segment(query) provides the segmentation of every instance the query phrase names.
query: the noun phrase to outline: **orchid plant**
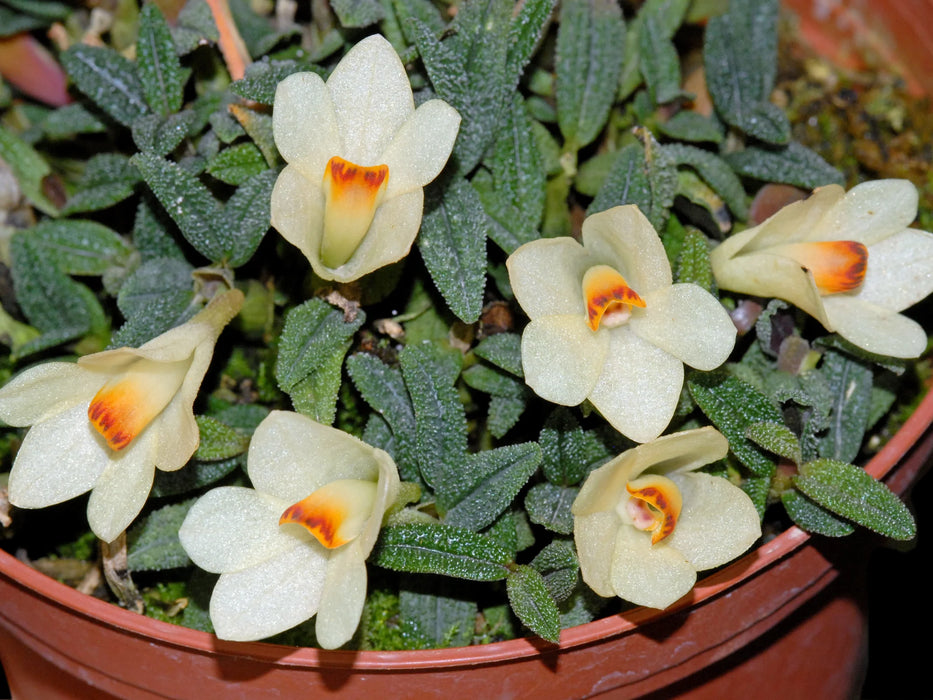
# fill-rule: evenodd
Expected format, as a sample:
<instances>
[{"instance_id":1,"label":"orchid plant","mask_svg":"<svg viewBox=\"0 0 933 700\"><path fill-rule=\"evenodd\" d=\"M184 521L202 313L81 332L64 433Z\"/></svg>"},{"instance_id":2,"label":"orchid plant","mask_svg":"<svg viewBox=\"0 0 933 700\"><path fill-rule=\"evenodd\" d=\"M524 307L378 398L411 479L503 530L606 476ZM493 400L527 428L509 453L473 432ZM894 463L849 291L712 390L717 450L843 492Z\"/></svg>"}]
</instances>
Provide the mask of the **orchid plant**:
<instances>
[{"instance_id":1,"label":"orchid plant","mask_svg":"<svg viewBox=\"0 0 933 700\"><path fill-rule=\"evenodd\" d=\"M400 649L476 643L532 633L556 643L562 629L634 605L666 609L684 602L703 571L728 564L755 545L763 531L791 523L819 535L839 537L861 526L898 541L915 537L914 517L895 495L859 466L920 394L928 332L911 308L933 291L933 235L913 226L929 194L904 178L847 177L794 136L791 119L768 99L775 82L779 11L775 0L698 3L649 0L625 11L613 0L314 2L311 16L284 1L264 10L254 2L120 2L120 14L0 2L0 26L17 40L0 43L0 134L0 341L9 349L0 362L0 514L6 543L36 559L88 551L86 572L102 564L110 596L130 608L235 641L262 639L327 648ZM34 92L7 51L40 51L61 93ZM795 202L760 217L759 198L775 183L795 186ZM679 56L677 36L703 34L702 50Z\"/></svg>"}]
</instances>

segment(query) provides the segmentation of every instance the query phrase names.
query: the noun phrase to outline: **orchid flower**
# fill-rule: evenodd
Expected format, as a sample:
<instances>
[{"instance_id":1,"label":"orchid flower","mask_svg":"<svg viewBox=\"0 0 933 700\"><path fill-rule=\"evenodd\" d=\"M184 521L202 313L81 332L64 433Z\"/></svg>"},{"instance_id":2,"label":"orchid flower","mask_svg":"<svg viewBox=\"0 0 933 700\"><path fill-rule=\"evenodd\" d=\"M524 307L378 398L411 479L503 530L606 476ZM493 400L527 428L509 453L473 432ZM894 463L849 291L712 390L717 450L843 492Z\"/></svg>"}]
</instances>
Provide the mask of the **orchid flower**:
<instances>
[{"instance_id":1,"label":"orchid flower","mask_svg":"<svg viewBox=\"0 0 933 700\"><path fill-rule=\"evenodd\" d=\"M49 362L27 369L0 390L0 419L13 426L31 426L17 454L9 479L9 500L15 507L40 509L91 491L87 511L88 523L95 534L107 543L116 539L139 513L148 496L156 468L167 471L180 469L190 458L199 444L199 430L193 414L193 403L210 362L216 340L227 323L239 312L244 296L236 289L219 295L189 321L162 334L137 348L123 347L80 357L76 362Z\"/></svg>"},{"instance_id":2,"label":"orchid flower","mask_svg":"<svg viewBox=\"0 0 933 700\"><path fill-rule=\"evenodd\" d=\"M397 468L389 455L343 432L296 413L272 411L255 430L248 453L248 474L254 488L227 486L211 490L192 506L179 532L181 543L195 564L220 576L211 597L210 617L219 638L240 641L262 639L294 626L316 615L316 639L323 648L338 648L350 639L358 625L366 595L367 577L365 562L377 538L385 512L397 499L400 484Z\"/></svg>"},{"instance_id":3,"label":"orchid flower","mask_svg":"<svg viewBox=\"0 0 933 700\"><path fill-rule=\"evenodd\" d=\"M276 145L288 164L279 176L271 196L272 223L282 236L305 254L315 273L324 279L347 283L406 256L420 227L423 207L423 187L436 177L447 162L459 129L460 115L443 100L431 99L415 109L409 80L400 59L388 41L377 34L362 40L345 55L326 82L313 72L294 73L278 85L274 101L273 128Z\"/></svg>"},{"instance_id":4,"label":"orchid flower","mask_svg":"<svg viewBox=\"0 0 933 700\"><path fill-rule=\"evenodd\" d=\"M898 313L933 292L933 234L908 227L917 215L918 195L915 186L907 180L888 179L861 183L847 193L836 184L817 189L808 199L788 205L762 223L725 240L711 254L714 275L720 288L763 297L775 297L788 301L817 319L824 327L869 352L901 358L917 357L926 348L926 335L920 324Z\"/></svg>"},{"instance_id":5,"label":"orchid flower","mask_svg":"<svg viewBox=\"0 0 933 700\"><path fill-rule=\"evenodd\" d=\"M543 399L570 407L588 399L617 430L639 443L654 439L668 426L679 400L684 378L684 363L701 370L713 370L727 359L735 343L736 330L725 309L705 290L694 284L672 284L671 268L658 234L637 207L629 204L592 215L583 222L582 245L568 237L536 240L522 245L506 260L514 296L530 319L522 337L521 348L525 382Z\"/></svg>"},{"instance_id":6,"label":"orchid flower","mask_svg":"<svg viewBox=\"0 0 933 700\"><path fill-rule=\"evenodd\" d=\"M726 438L711 426L667 435L629 450L589 474L571 508L574 515L574 536L583 580L598 594L605 597L617 596L639 605L663 609L690 591L695 583L697 572L724 564L747 550L761 535L759 516L753 503L743 491L725 479L695 470L725 456L729 448Z\"/></svg>"}]
</instances>

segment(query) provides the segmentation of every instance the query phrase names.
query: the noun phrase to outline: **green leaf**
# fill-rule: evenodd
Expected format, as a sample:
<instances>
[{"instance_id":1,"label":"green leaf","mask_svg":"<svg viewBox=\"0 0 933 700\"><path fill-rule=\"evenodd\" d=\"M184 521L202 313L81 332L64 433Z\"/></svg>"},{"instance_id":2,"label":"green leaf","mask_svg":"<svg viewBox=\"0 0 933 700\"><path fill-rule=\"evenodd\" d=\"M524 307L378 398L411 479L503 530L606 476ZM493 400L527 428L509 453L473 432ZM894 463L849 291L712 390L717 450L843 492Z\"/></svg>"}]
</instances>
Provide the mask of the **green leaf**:
<instances>
[{"instance_id":1,"label":"green leaf","mask_svg":"<svg viewBox=\"0 0 933 700\"><path fill-rule=\"evenodd\" d=\"M807 532L829 537L842 537L853 533L856 529L850 522L840 519L828 510L822 507L799 492L791 489L782 492L781 499L787 513L794 523Z\"/></svg>"},{"instance_id":2,"label":"green leaf","mask_svg":"<svg viewBox=\"0 0 933 700\"><path fill-rule=\"evenodd\" d=\"M188 0L178 14L176 21L170 28L176 47L176 52L180 55L186 55L201 45L216 43L219 39L219 34L209 5L203 0Z\"/></svg>"},{"instance_id":3,"label":"green leaf","mask_svg":"<svg viewBox=\"0 0 933 700\"><path fill-rule=\"evenodd\" d=\"M189 566L191 562L178 538L178 531L195 499L191 499L181 503L164 506L152 512L131 528L127 535L127 566L130 571L158 571Z\"/></svg>"},{"instance_id":4,"label":"green leaf","mask_svg":"<svg viewBox=\"0 0 933 700\"><path fill-rule=\"evenodd\" d=\"M681 88L680 57L670 36L663 25L663 20L653 13L649 13L645 18L639 34L640 66L643 77L654 102L661 105L669 103L680 98L685 94Z\"/></svg>"},{"instance_id":5,"label":"green leaf","mask_svg":"<svg viewBox=\"0 0 933 700\"><path fill-rule=\"evenodd\" d=\"M137 347L157 335L185 321L196 313L192 267L185 261L172 258L155 258L142 264L123 284L117 298L117 305L127 322L113 335L111 346L126 346Z\"/></svg>"},{"instance_id":6,"label":"green leaf","mask_svg":"<svg viewBox=\"0 0 933 700\"><path fill-rule=\"evenodd\" d=\"M475 354L511 374L519 378L523 377L523 373L521 361L521 334L505 332L496 334L483 339L474 349Z\"/></svg>"},{"instance_id":7,"label":"green leaf","mask_svg":"<svg viewBox=\"0 0 933 700\"><path fill-rule=\"evenodd\" d=\"M442 491L449 484L454 485L466 461L467 447L467 426L464 408L454 384L460 372L461 362L459 353L446 352L432 344L425 343L404 347L399 356L402 372L415 414L415 442L416 456L422 478L437 491Z\"/></svg>"},{"instance_id":8,"label":"green leaf","mask_svg":"<svg viewBox=\"0 0 933 700\"><path fill-rule=\"evenodd\" d=\"M479 317L482 307L486 265L485 241L487 218L478 194L466 180L455 177L442 191L437 184L427 187L425 208L418 243L419 250L433 280L453 313L466 323L474 323Z\"/></svg>"},{"instance_id":9,"label":"green leaf","mask_svg":"<svg viewBox=\"0 0 933 700\"><path fill-rule=\"evenodd\" d=\"M137 169L130 164L126 156L116 153L99 153L89 158L77 189L69 198L61 213L66 216L75 213L101 210L125 200L134 193L135 186L140 180L140 175Z\"/></svg>"},{"instance_id":10,"label":"green leaf","mask_svg":"<svg viewBox=\"0 0 933 700\"><path fill-rule=\"evenodd\" d=\"M245 142L221 150L207 162L207 172L223 182L233 185L240 185L249 178L267 170L267 164L260 150L251 142Z\"/></svg>"},{"instance_id":11,"label":"green leaf","mask_svg":"<svg viewBox=\"0 0 933 700\"><path fill-rule=\"evenodd\" d=\"M11 271L17 301L28 322L43 334L20 347L19 355L23 356L80 337L90 331L99 306L95 296L61 271L53 260L49 259L38 242L36 236L21 232L13 235L11 242Z\"/></svg>"},{"instance_id":12,"label":"green leaf","mask_svg":"<svg viewBox=\"0 0 933 700\"><path fill-rule=\"evenodd\" d=\"M593 466L611 456L610 452L592 431L584 431L570 410L565 408L557 408L548 417L540 433L539 440L543 454L542 470L548 481L559 486L573 485L581 481Z\"/></svg>"},{"instance_id":13,"label":"green leaf","mask_svg":"<svg viewBox=\"0 0 933 700\"><path fill-rule=\"evenodd\" d=\"M832 397L833 403L829 416L829 426L825 435L819 442L819 456L846 462L854 461L859 454L872 409L873 374L870 368L860 362L828 349L824 354L819 372L829 384L828 396Z\"/></svg>"},{"instance_id":14,"label":"green leaf","mask_svg":"<svg viewBox=\"0 0 933 700\"><path fill-rule=\"evenodd\" d=\"M626 33L620 7L615 0L564 0L561 5L556 47L556 96L558 124L569 150L578 150L592 142L604 127L614 100L621 70Z\"/></svg>"},{"instance_id":15,"label":"green leaf","mask_svg":"<svg viewBox=\"0 0 933 700\"><path fill-rule=\"evenodd\" d=\"M343 359L351 344L353 336L365 320L365 316L361 310L353 321L347 321L342 313L319 298L314 298L288 311L279 341L279 350L275 368L276 379L280 388L290 396L298 411L322 423L330 424L335 416Z\"/></svg>"},{"instance_id":16,"label":"green leaf","mask_svg":"<svg viewBox=\"0 0 933 700\"><path fill-rule=\"evenodd\" d=\"M757 476L770 476L774 472L775 462L744 435L750 425L764 421L783 423L781 412L767 397L737 378L720 373L694 374L687 384L690 394L703 412L729 441L730 451Z\"/></svg>"},{"instance_id":17,"label":"green leaf","mask_svg":"<svg viewBox=\"0 0 933 700\"><path fill-rule=\"evenodd\" d=\"M237 267L248 262L258 247L270 226L271 214L271 194L278 172L270 168L251 177L240 185L224 206L224 228L229 238L226 251L227 263L230 267Z\"/></svg>"},{"instance_id":18,"label":"green leaf","mask_svg":"<svg viewBox=\"0 0 933 700\"><path fill-rule=\"evenodd\" d=\"M65 273L73 275L103 275L111 267L124 264L133 250L124 240L108 227L91 220L63 219L61 220L44 220L31 229L17 235L30 237L30 243L34 250Z\"/></svg>"},{"instance_id":19,"label":"green leaf","mask_svg":"<svg viewBox=\"0 0 933 700\"><path fill-rule=\"evenodd\" d=\"M696 170L700 177L714 189L723 199L736 218L744 220L748 218L748 209L747 196L741 181L726 161L711 152L695 147L684 144L672 144L663 146L667 154L679 165L686 165Z\"/></svg>"},{"instance_id":20,"label":"green leaf","mask_svg":"<svg viewBox=\"0 0 933 700\"><path fill-rule=\"evenodd\" d=\"M745 431L745 436L766 450L796 464L800 464L802 460L800 441L794 433L782 423L770 421L762 421L748 425Z\"/></svg>"},{"instance_id":21,"label":"green leaf","mask_svg":"<svg viewBox=\"0 0 933 700\"><path fill-rule=\"evenodd\" d=\"M506 61L507 84L516 85L543 38L558 0L525 0L518 7L509 27L509 37Z\"/></svg>"},{"instance_id":22,"label":"green leaf","mask_svg":"<svg viewBox=\"0 0 933 700\"><path fill-rule=\"evenodd\" d=\"M702 232L690 229L685 232L677 262L676 282L681 283L693 283L710 292L714 292L716 285L711 266L709 251L709 244L706 237Z\"/></svg>"},{"instance_id":23,"label":"green leaf","mask_svg":"<svg viewBox=\"0 0 933 700\"><path fill-rule=\"evenodd\" d=\"M332 0L331 5L340 22L343 27L354 28L366 27L380 21L384 16L384 11L378 0Z\"/></svg>"},{"instance_id":24,"label":"green leaf","mask_svg":"<svg viewBox=\"0 0 933 700\"><path fill-rule=\"evenodd\" d=\"M174 41L169 26L157 5L153 3L145 3L139 15L139 29L136 47L137 57L137 70L145 98L150 108L156 113L164 117L182 108L184 87L187 77L187 71L183 70L176 54Z\"/></svg>"},{"instance_id":25,"label":"green leaf","mask_svg":"<svg viewBox=\"0 0 933 700\"><path fill-rule=\"evenodd\" d=\"M518 565L511 570L507 578L507 591L512 610L525 626L540 637L556 644L559 640L560 628L559 612L556 603L551 597L540 573L530 566Z\"/></svg>"},{"instance_id":26,"label":"green leaf","mask_svg":"<svg viewBox=\"0 0 933 700\"><path fill-rule=\"evenodd\" d=\"M484 451L471 455L462 469L445 483L437 487L438 505L446 511L444 518L444 523L479 531L492 523L509 507L517 494L533 475L541 461L541 451L536 443L522 443Z\"/></svg>"},{"instance_id":27,"label":"green leaf","mask_svg":"<svg viewBox=\"0 0 933 700\"><path fill-rule=\"evenodd\" d=\"M524 500L524 505L529 518L532 522L558 534L569 535L573 533L574 522L571 507L579 492L579 488L561 486L548 482L533 485L527 493Z\"/></svg>"},{"instance_id":28,"label":"green leaf","mask_svg":"<svg viewBox=\"0 0 933 700\"><path fill-rule=\"evenodd\" d=\"M320 68L309 63L292 60L271 60L267 55L260 60L256 61L247 67L244 77L230 84L230 91L244 98L261 104L272 105L278 83L291 74L301 71L312 71L317 72L324 77L323 72Z\"/></svg>"},{"instance_id":29,"label":"green leaf","mask_svg":"<svg viewBox=\"0 0 933 700\"><path fill-rule=\"evenodd\" d=\"M525 384L513 376L506 373L499 369L482 364L478 364L468 367L462 374L465 383L473 389L497 396L516 398L522 398L528 396L528 390Z\"/></svg>"},{"instance_id":30,"label":"green leaf","mask_svg":"<svg viewBox=\"0 0 933 700\"><path fill-rule=\"evenodd\" d=\"M818 504L845 518L887 537L899 540L909 540L916 536L916 524L910 511L898 497L885 485L872 477L860 467L833 459L818 459L801 467L800 474L794 479L795 487Z\"/></svg>"},{"instance_id":31,"label":"green leaf","mask_svg":"<svg viewBox=\"0 0 933 700\"><path fill-rule=\"evenodd\" d=\"M44 213L53 217L58 215L58 208L45 194L43 186L46 177L52 174L51 168L39 153L30 145L0 124L0 160L4 161L12 171L23 194L29 201Z\"/></svg>"},{"instance_id":32,"label":"green leaf","mask_svg":"<svg viewBox=\"0 0 933 700\"><path fill-rule=\"evenodd\" d=\"M169 472L157 470L150 495L155 498L165 498L194 493L220 481L238 469L245 469L246 465L245 454L223 460L204 461L192 460L182 469Z\"/></svg>"},{"instance_id":33,"label":"green leaf","mask_svg":"<svg viewBox=\"0 0 933 700\"><path fill-rule=\"evenodd\" d=\"M629 144L621 150L604 182L587 210L588 215L626 204L636 204L657 230L663 230L676 195L678 186L676 164L665 148L659 145L650 137L648 148L636 143Z\"/></svg>"},{"instance_id":34,"label":"green leaf","mask_svg":"<svg viewBox=\"0 0 933 700\"><path fill-rule=\"evenodd\" d=\"M402 589L399 593L399 611L403 633L414 636L423 641L427 648L444 648L454 646L467 646L471 643L478 609L475 601L445 594L444 586L440 586L441 592L437 592L437 587L431 586L431 592L425 592Z\"/></svg>"},{"instance_id":35,"label":"green leaf","mask_svg":"<svg viewBox=\"0 0 933 700\"><path fill-rule=\"evenodd\" d=\"M668 119L657 124L658 131L663 134L679 141L721 143L725 137L723 125L717 119L689 110L681 110ZM681 144L667 144L671 146L676 146Z\"/></svg>"},{"instance_id":36,"label":"green leaf","mask_svg":"<svg viewBox=\"0 0 933 700\"><path fill-rule=\"evenodd\" d=\"M244 453L248 447L249 439L233 428L227 425L216 418L202 415L196 417L200 435L200 442L193 458L202 461L216 461L228 459Z\"/></svg>"},{"instance_id":37,"label":"green leaf","mask_svg":"<svg viewBox=\"0 0 933 700\"><path fill-rule=\"evenodd\" d=\"M106 124L81 103L73 102L52 111L42 120L41 127L47 138L55 140L67 139L78 134L103 133L108 130Z\"/></svg>"},{"instance_id":38,"label":"green leaf","mask_svg":"<svg viewBox=\"0 0 933 700\"><path fill-rule=\"evenodd\" d=\"M717 111L726 122L748 134L769 143L785 144L790 137L790 125L787 117L781 109L769 101L776 74L778 0L731 0L727 13L710 19L705 30L703 55L707 85Z\"/></svg>"},{"instance_id":39,"label":"green leaf","mask_svg":"<svg viewBox=\"0 0 933 700\"><path fill-rule=\"evenodd\" d=\"M198 117L197 113L192 110L185 110L165 116L151 114L142 116L133 122L132 127L133 140L139 149L157 156L165 156L174 151L190 133Z\"/></svg>"},{"instance_id":40,"label":"green leaf","mask_svg":"<svg viewBox=\"0 0 933 700\"><path fill-rule=\"evenodd\" d=\"M537 239L540 235L538 230L543 214L545 202L546 178L538 145L523 99L516 93L505 112L501 130L490 155L483 161L491 174L489 186L478 190L485 210L498 225L490 228L490 236L505 252L510 253L522 243Z\"/></svg>"},{"instance_id":41,"label":"green leaf","mask_svg":"<svg viewBox=\"0 0 933 700\"><path fill-rule=\"evenodd\" d=\"M579 565L573 541L568 539L555 539L547 545L535 556L530 565L541 574L550 595L558 604L565 601L575 592L579 579Z\"/></svg>"},{"instance_id":42,"label":"green leaf","mask_svg":"<svg viewBox=\"0 0 933 700\"><path fill-rule=\"evenodd\" d=\"M397 571L413 573L430 573L477 581L493 581L505 579L509 574L510 555L507 551L484 536L464 528L430 524L409 524L382 528L378 541L371 554L369 561L378 566Z\"/></svg>"},{"instance_id":43,"label":"green leaf","mask_svg":"<svg viewBox=\"0 0 933 700\"><path fill-rule=\"evenodd\" d=\"M157 258L174 258L180 260L186 260L184 255L170 231L171 221L161 212L156 212L153 208L158 206L151 197L141 197L137 207L132 236L134 243L144 262Z\"/></svg>"},{"instance_id":44,"label":"green leaf","mask_svg":"<svg viewBox=\"0 0 933 700\"><path fill-rule=\"evenodd\" d=\"M774 182L790 184L806 189L811 189L828 184L844 184L844 175L812 150L796 142L792 142L783 148L770 148L750 147L724 155L724 157L731 167L740 175L767 182Z\"/></svg>"},{"instance_id":45,"label":"green leaf","mask_svg":"<svg viewBox=\"0 0 933 700\"><path fill-rule=\"evenodd\" d=\"M400 370L386 365L373 355L358 353L347 358L346 365L348 373L354 385L372 409L384 419L396 441L394 456L403 480L416 482L420 480L415 434L415 417L414 408Z\"/></svg>"},{"instance_id":46,"label":"green leaf","mask_svg":"<svg viewBox=\"0 0 933 700\"><path fill-rule=\"evenodd\" d=\"M99 107L120 124L129 127L140 117L150 113L144 90L133 63L112 49L76 43L60 55L62 64L80 91L86 95Z\"/></svg>"}]
</instances>

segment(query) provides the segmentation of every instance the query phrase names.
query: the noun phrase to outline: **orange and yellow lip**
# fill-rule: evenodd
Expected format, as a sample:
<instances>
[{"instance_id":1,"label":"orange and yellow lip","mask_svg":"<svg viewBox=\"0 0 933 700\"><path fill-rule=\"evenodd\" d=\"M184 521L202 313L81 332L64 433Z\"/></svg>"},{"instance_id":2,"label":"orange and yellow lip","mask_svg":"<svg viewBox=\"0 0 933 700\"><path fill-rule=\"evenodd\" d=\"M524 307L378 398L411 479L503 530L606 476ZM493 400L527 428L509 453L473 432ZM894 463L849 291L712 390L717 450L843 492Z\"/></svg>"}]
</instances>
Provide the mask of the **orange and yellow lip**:
<instances>
[{"instance_id":1,"label":"orange and yellow lip","mask_svg":"<svg viewBox=\"0 0 933 700\"><path fill-rule=\"evenodd\" d=\"M348 479L330 482L300 501L288 507L280 517L279 524L291 523L300 525L310 532L325 548L332 549L342 546L358 537L371 513L376 491L376 483L365 481Z\"/></svg>"},{"instance_id":2,"label":"orange and yellow lip","mask_svg":"<svg viewBox=\"0 0 933 700\"><path fill-rule=\"evenodd\" d=\"M188 363L162 363L140 359L130 369L111 379L98 391L89 404L87 415L93 427L104 437L111 449L118 451L125 449L162 411L176 394L184 378Z\"/></svg>"},{"instance_id":3,"label":"orange and yellow lip","mask_svg":"<svg viewBox=\"0 0 933 700\"><path fill-rule=\"evenodd\" d=\"M868 250L863 244L853 241L824 241L789 244L780 248L780 253L793 259L810 272L820 293L825 295L851 291L856 289L862 284L867 270L868 260Z\"/></svg>"},{"instance_id":4,"label":"orange and yellow lip","mask_svg":"<svg viewBox=\"0 0 933 700\"><path fill-rule=\"evenodd\" d=\"M324 231L321 249L322 261L330 267L338 267L346 263L359 246L368 231L387 186L389 175L388 165L361 166L334 155L327 163L322 183L325 199Z\"/></svg>"},{"instance_id":5,"label":"orange and yellow lip","mask_svg":"<svg viewBox=\"0 0 933 700\"><path fill-rule=\"evenodd\" d=\"M665 477L656 475L647 475L631 481L625 487L632 498L629 511L633 516L637 528L652 532L652 545L673 534L682 509L682 497L679 490L671 480Z\"/></svg>"},{"instance_id":6,"label":"orange and yellow lip","mask_svg":"<svg viewBox=\"0 0 933 700\"><path fill-rule=\"evenodd\" d=\"M583 278L582 289L586 305L587 322L591 330L596 331L602 322L608 325L615 325L627 319L632 306L644 308L645 302L627 283L620 273L608 265L598 265L588 269Z\"/></svg>"}]
</instances>

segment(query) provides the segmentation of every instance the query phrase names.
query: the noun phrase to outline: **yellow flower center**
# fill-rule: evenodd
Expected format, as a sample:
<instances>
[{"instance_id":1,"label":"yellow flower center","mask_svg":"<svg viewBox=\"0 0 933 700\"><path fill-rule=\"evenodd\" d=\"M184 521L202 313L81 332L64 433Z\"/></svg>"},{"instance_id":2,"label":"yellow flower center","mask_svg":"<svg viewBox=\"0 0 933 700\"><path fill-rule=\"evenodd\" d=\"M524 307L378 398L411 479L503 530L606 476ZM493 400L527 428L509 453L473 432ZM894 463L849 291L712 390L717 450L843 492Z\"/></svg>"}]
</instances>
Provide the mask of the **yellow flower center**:
<instances>
[{"instance_id":1,"label":"yellow flower center","mask_svg":"<svg viewBox=\"0 0 933 700\"><path fill-rule=\"evenodd\" d=\"M636 528L646 531L652 532L652 545L673 533L682 509L682 497L678 488L669 478L658 475L646 475L628 482L626 488L631 497L626 503L626 509Z\"/></svg>"},{"instance_id":2,"label":"yellow flower center","mask_svg":"<svg viewBox=\"0 0 933 700\"><path fill-rule=\"evenodd\" d=\"M92 425L105 439L111 448L118 451L127 447L172 400L180 388L190 364L190 359L171 363L140 359L131 364L126 371L112 378L98 391L89 404L88 417Z\"/></svg>"},{"instance_id":3,"label":"yellow flower center","mask_svg":"<svg viewBox=\"0 0 933 700\"><path fill-rule=\"evenodd\" d=\"M637 293L631 289L620 273L608 265L596 265L587 270L582 279L582 290L586 305L587 322L592 331L596 331L602 325L608 328L616 327L626 322L630 316L632 306L644 308L646 304Z\"/></svg>"},{"instance_id":4,"label":"yellow flower center","mask_svg":"<svg viewBox=\"0 0 933 700\"><path fill-rule=\"evenodd\" d=\"M789 244L775 248L773 252L793 259L812 274L815 283L821 295L826 295L851 291L858 288L862 284L867 270L868 258L868 250L863 244L853 241L827 241L823 242L810 242Z\"/></svg>"},{"instance_id":5,"label":"yellow flower center","mask_svg":"<svg viewBox=\"0 0 933 700\"><path fill-rule=\"evenodd\" d=\"M324 228L321 246L321 261L329 267L335 268L344 264L353 256L369 229L378 207L382 200L388 181L389 174L388 165L360 166L334 155L326 166L322 184L325 197Z\"/></svg>"},{"instance_id":6,"label":"yellow flower center","mask_svg":"<svg viewBox=\"0 0 933 700\"><path fill-rule=\"evenodd\" d=\"M337 548L358 537L372 512L376 494L376 484L370 481L346 479L331 482L320 488L305 498L286 509L280 518L279 524L293 523L300 525L309 531L323 546L329 549Z\"/></svg>"}]
</instances>

